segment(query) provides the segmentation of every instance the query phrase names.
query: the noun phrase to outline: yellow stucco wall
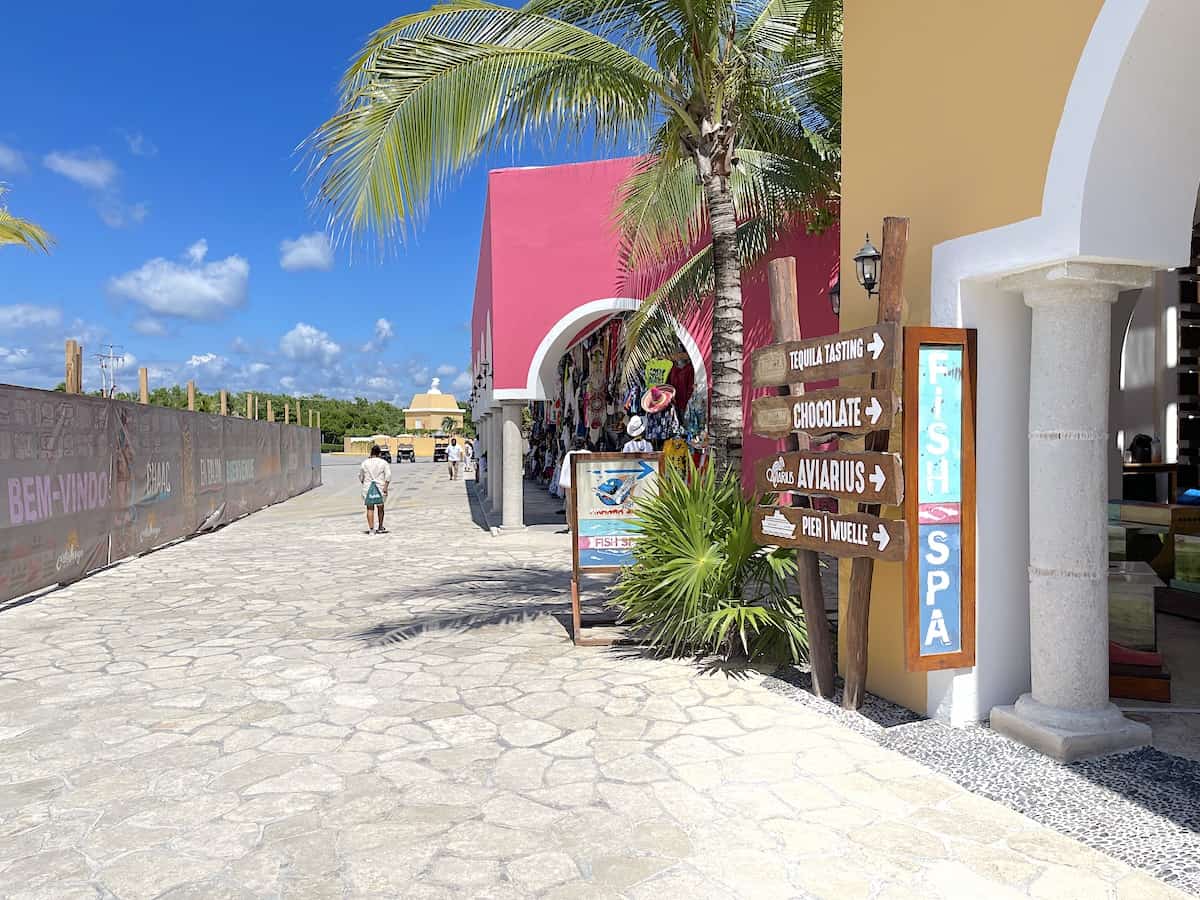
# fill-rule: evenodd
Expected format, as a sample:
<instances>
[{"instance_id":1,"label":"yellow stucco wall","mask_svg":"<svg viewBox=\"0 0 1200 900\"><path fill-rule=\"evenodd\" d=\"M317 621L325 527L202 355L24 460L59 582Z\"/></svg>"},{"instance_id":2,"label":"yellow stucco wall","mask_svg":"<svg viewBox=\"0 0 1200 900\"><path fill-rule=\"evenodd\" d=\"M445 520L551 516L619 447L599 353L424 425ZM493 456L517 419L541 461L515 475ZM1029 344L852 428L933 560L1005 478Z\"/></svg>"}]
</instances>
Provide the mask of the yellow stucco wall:
<instances>
[{"instance_id":1,"label":"yellow stucco wall","mask_svg":"<svg viewBox=\"0 0 1200 900\"><path fill-rule=\"evenodd\" d=\"M853 258L868 231L878 247L883 216L908 216L911 220L905 271L906 324L928 324L932 246L943 241L1038 215L1046 171L1058 123L1075 68L1103 0L1008 0L1002 4L957 0L845 0L843 167L841 252L843 277L841 326L848 330L875 321L876 306L855 282ZM868 690L925 713L926 677L904 672L901 565L877 563L870 618ZM845 604L850 565L841 564L840 603Z\"/></svg>"}]
</instances>

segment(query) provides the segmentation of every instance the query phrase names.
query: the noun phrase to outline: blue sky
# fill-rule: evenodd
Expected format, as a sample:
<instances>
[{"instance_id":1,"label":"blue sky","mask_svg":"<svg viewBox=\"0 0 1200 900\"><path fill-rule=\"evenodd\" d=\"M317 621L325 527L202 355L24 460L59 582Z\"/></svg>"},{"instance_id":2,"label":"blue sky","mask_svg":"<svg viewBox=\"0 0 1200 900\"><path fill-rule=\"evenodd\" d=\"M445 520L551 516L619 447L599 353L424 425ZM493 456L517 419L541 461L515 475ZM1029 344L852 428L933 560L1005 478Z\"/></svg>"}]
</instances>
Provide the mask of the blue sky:
<instances>
[{"instance_id":1,"label":"blue sky","mask_svg":"<svg viewBox=\"0 0 1200 900\"><path fill-rule=\"evenodd\" d=\"M465 399L472 301L486 181L484 167L470 173L438 203L416 239L381 255L374 245L329 248L319 217L310 211L295 146L334 110L334 89L348 59L374 28L425 3L342 3L114 3L17 4L5 12L3 46L8 79L0 109L0 180L10 185L9 210L47 227L58 241L49 257L13 247L0 248L0 381L48 388L62 379L63 340L73 336L85 344L85 389L97 388L100 374L91 356L111 341L131 357L120 384L126 390L136 385L135 366L148 366L153 385L196 380L200 389L263 390L369 397L406 403L436 375ZM557 161L528 152L517 163Z\"/></svg>"}]
</instances>

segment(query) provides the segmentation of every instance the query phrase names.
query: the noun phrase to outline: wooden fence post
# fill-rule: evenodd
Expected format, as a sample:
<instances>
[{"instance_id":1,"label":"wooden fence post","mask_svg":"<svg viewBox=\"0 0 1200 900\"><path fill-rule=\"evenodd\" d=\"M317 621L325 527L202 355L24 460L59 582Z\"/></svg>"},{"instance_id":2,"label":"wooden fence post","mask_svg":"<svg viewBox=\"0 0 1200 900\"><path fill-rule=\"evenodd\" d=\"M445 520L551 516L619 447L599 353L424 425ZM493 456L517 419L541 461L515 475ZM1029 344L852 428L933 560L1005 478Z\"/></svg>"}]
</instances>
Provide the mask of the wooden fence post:
<instances>
[{"instance_id":1,"label":"wooden fence post","mask_svg":"<svg viewBox=\"0 0 1200 900\"><path fill-rule=\"evenodd\" d=\"M228 392L225 390L221 390L219 395L220 407L220 416L228 416Z\"/></svg>"},{"instance_id":2,"label":"wooden fence post","mask_svg":"<svg viewBox=\"0 0 1200 900\"><path fill-rule=\"evenodd\" d=\"M831 631L826 613L818 556L815 550L797 549L796 556L798 566L797 581L807 629L813 691L820 697L829 698L834 694L834 669ZM771 313L775 341L779 343L802 340L798 309L795 260L792 256L770 260L768 271ZM808 436L794 433L787 439L787 450L809 449ZM801 396L805 392L803 383L779 389L781 395ZM808 506L808 500L793 494L792 501L794 505Z\"/></svg>"},{"instance_id":3,"label":"wooden fence post","mask_svg":"<svg viewBox=\"0 0 1200 900\"><path fill-rule=\"evenodd\" d=\"M187 393L188 411L195 411L196 392L194 380L187 383Z\"/></svg>"},{"instance_id":4,"label":"wooden fence post","mask_svg":"<svg viewBox=\"0 0 1200 900\"><path fill-rule=\"evenodd\" d=\"M139 402L142 404L149 404L148 370L145 366L139 369Z\"/></svg>"},{"instance_id":5,"label":"wooden fence post","mask_svg":"<svg viewBox=\"0 0 1200 900\"><path fill-rule=\"evenodd\" d=\"M252 393L248 392L245 394L246 412L246 418L250 419L254 418L254 398Z\"/></svg>"},{"instance_id":6,"label":"wooden fence post","mask_svg":"<svg viewBox=\"0 0 1200 900\"><path fill-rule=\"evenodd\" d=\"M65 344L65 393L76 394L80 393L80 351L77 341L69 338Z\"/></svg>"},{"instance_id":7,"label":"wooden fence post","mask_svg":"<svg viewBox=\"0 0 1200 900\"><path fill-rule=\"evenodd\" d=\"M862 705L867 677L869 620L874 561L871 557L855 557L851 564L851 574L844 621L840 626L846 634L846 652L843 703L845 709L858 709ZM883 239L877 323L902 323L904 310L903 277L909 222L908 218L888 217L883 220ZM884 430L866 434L864 445L866 451L887 452L891 432ZM872 375L871 384L874 390L892 392L896 371L890 367ZM859 504L859 512L874 516L879 516L880 508L878 504ZM906 461L906 465L917 465L917 460Z\"/></svg>"},{"instance_id":8,"label":"wooden fence post","mask_svg":"<svg viewBox=\"0 0 1200 900\"><path fill-rule=\"evenodd\" d=\"M312 428L314 424L314 419L313 410L310 408L308 412L308 427Z\"/></svg>"},{"instance_id":9,"label":"wooden fence post","mask_svg":"<svg viewBox=\"0 0 1200 900\"><path fill-rule=\"evenodd\" d=\"M321 413L318 409L317 414L317 428L320 429L321 427Z\"/></svg>"},{"instance_id":10,"label":"wooden fence post","mask_svg":"<svg viewBox=\"0 0 1200 900\"><path fill-rule=\"evenodd\" d=\"M273 402L271 398L268 398L266 405L266 419L270 422L274 422L274 417Z\"/></svg>"},{"instance_id":11,"label":"wooden fence post","mask_svg":"<svg viewBox=\"0 0 1200 900\"><path fill-rule=\"evenodd\" d=\"M297 425L302 425L301 404L299 398L295 399L295 420Z\"/></svg>"},{"instance_id":12,"label":"wooden fence post","mask_svg":"<svg viewBox=\"0 0 1200 900\"><path fill-rule=\"evenodd\" d=\"M290 403L285 401L284 410L284 424L289 424L290 420Z\"/></svg>"}]
</instances>

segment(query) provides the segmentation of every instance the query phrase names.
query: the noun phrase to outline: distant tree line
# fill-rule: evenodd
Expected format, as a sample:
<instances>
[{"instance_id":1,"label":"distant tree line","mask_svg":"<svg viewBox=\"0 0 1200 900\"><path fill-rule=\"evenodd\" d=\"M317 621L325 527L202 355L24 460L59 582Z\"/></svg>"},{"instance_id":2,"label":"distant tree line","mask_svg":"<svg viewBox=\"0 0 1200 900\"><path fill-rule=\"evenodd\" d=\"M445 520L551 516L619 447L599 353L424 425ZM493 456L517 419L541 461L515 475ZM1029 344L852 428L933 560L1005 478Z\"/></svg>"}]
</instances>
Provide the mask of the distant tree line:
<instances>
[{"instance_id":1,"label":"distant tree line","mask_svg":"<svg viewBox=\"0 0 1200 900\"><path fill-rule=\"evenodd\" d=\"M284 403L290 404L294 423L296 399L300 400L302 425L308 425L308 410L321 413L322 443L342 445L345 436L367 436L377 434L397 435L405 432L405 419L403 409L384 401L369 401L362 397L351 400L341 400L318 395L300 396L264 392L229 392L227 398L229 415L245 416L247 393L258 396L258 417L265 420L267 400L271 401L276 422L283 422ZM150 391L149 400L152 405L187 410L187 391L185 386L174 385L169 387L157 387ZM196 390L196 411L220 414L220 393L207 393ZM464 412L464 433L472 437L475 432L468 405L460 401L459 406ZM115 399L137 402L137 393L118 392ZM60 383L55 390L65 390L65 383ZM90 395L101 396L101 391L92 391Z\"/></svg>"}]
</instances>

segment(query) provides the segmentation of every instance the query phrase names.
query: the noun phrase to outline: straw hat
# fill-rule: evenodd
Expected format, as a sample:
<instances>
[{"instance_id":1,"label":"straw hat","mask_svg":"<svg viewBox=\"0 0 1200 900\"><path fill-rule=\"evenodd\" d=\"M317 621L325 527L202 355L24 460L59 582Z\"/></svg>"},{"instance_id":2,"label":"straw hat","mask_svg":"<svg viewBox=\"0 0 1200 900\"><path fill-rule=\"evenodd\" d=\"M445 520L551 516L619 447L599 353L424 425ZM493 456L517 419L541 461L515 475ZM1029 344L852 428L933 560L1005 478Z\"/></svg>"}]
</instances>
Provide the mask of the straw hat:
<instances>
[{"instance_id":1,"label":"straw hat","mask_svg":"<svg viewBox=\"0 0 1200 900\"><path fill-rule=\"evenodd\" d=\"M641 404L645 411L652 414L662 412L670 406L674 399L676 391L673 386L666 384L651 387L644 395Z\"/></svg>"},{"instance_id":2,"label":"straw hat","mask_svg":"<svg viewBox=\"0 0 1200 900\"><path fill-rule=\"evenodd\" d=\"M628 435L632 438L637 438L642 436L645 431L645 421L639 416L633 416L628 422L626 430Z\"/></svg>"}]
</instances>

